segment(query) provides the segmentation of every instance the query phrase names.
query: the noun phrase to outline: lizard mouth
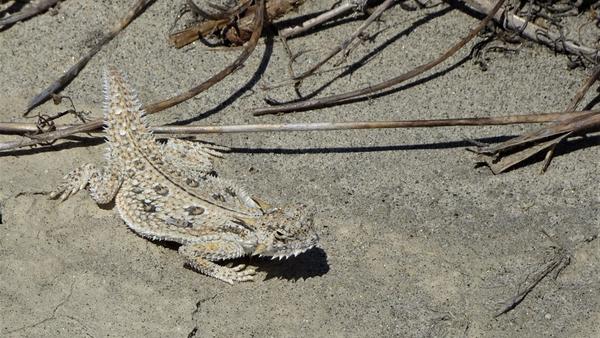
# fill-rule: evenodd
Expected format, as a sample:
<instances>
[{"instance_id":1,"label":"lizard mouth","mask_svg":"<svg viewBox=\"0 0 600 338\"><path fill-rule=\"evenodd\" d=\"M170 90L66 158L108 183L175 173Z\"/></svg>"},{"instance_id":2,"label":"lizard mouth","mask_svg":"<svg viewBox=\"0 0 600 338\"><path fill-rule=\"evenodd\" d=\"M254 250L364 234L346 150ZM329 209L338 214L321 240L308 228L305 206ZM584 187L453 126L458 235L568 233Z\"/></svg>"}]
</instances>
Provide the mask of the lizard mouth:
<instances>
[{"instance_id":1,"label":"lizard mouth","mask_svg":"<svg viewBox=\"0 0 600 338\"><path fill-rule=\"evenodd\" d=\"M302 248L298 248L287 251L282 252L278 252L277 254L271 256L272 261L273 260L278 259L280 260L284 258L287 259L292 256L296 257L297 256L313 248L314 246L315 245L310 245L310 246Z\"/></svg>"},{"instance_id":2,"label":"lizard mouth","mask_svg":"<svg viewBox=\"0 0 600 338\"><path fill-rule=\"evenodd\" d=\"M270 253L264 254L258 254L259 257L270 257L272 260L279 259L279 260L286 259L293 256L295 257L311 249L316 246L313 244L308 246L296 248L291 248L287 250L278 251L277 253L269 254Z\"/></svg>"}]
</instances>

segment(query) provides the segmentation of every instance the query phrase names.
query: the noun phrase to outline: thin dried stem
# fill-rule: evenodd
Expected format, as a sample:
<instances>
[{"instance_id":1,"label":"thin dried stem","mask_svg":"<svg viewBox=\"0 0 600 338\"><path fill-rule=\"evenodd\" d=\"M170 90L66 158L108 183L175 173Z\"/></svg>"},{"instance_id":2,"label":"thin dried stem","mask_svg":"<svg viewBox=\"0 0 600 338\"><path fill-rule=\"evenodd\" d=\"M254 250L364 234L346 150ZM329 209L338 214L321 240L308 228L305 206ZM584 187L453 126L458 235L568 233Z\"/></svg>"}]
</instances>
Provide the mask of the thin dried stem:
<instances>
[{"instance_id":1,"label":"thin dried stem","mask_svg":"<svg viewBox=\"0 0 600 338\"><path fill-rule=\"evenodd\" d=\"M345 2L342 4L313 18L306 21L300 25L284 29L279 32L279 36L286 39L303 33L309 30L330 20L348 12L355 11L360 7L356 0L351 0Z\"/></svg>"},{"instance_id":2,"label":"thin dried stem","mask_svg":"<svg viewBox=\"0 0 600 338\"><path fill-rule=\"evenodd\" d=\"M526 144L544 140L553 137L558 136L575 131L589 130L600 126L600 114L596 111L588 111L585 113L581 112L581 114L572 116L557 123L522 135L498 144L479 147L476 151L477 153L489 155L495 155L506 152Z\"/></svg>"},{"instance_id":3,"label":"thin dried stem","mask_svg":"<svg viewBox=\"0 0 600 338\"><path fill-rule=\"evenodd\" d=\"M227 133L264 132L299 131L316 131L362 129L403 128L434 127L465 126L500 125L551 122L562 121L577 116L582 116L600 112L600 111L584 111L582 112L556 113L548 113L504 116L498 117L476 118L440 119L428 120L380 121L350 122L299 123L295 124L263 124L219 126L160 126L152 128L153 132L159 134L184 134ZM103 124L101 120L85 124L72 126L56 125L56 131L35 135L24 135L30 138L24 138L18 141L0 143L0 150L9 150L41 143L50 143L60 138L64 138L79 133L100 132ZM37 132L37 125L24 123L0 123L0 133L6 134L23 133Z\"/></svg>"},{"instance_id":4,"label":"thin dried stem","mask_svg":"<svg viewBox=\"0 0 600 338\"><path fill-rule=\"evenodd\" d=\"M25 117L34 108L46 101L54 94L71 82L86 65L90 61L92 57L100 51L102 47L108 43L124 29L138 16L144 11L146 7L156 0L136 0L136 1L123 18L121 18L99 42L85 55L74 65L58 79L36 96L29 102L24 115Z\"/></svg>"},{"instance_id":5,"label":"thin dried stem","mask_svg":"<svg viewBox=\"0 0 600 338\"><path fill-rule=\"evenodd\" d=\"M594 82L596 82L600 73L600 65L597 65L592 72L591 76L584 82L570 102L566 109L568 111L575 110L580 102L588 91ZM568 138L574 132L570 132L559 138L553 143L547 152L542 167L541 172L545 173L555 155L555 150L558 145L564 140Z\"/></svg>"},{"instance_id":6,"label":"thin dried stem","mask_svg":"<svg viewBox=\"0 0 600 338\"><path fill-rule=\"evenodd\" d=\"M537 285L554 271L558 273L570 264L570 256L567 251L561 248L552 258L549 262L544 265L539 271L534 274L530 281L526 280L526 286L515 295L505 302L501 309L496 312L494 319L509 312L518 306L525 298Z\"/></svg>"},{"instance_id":7,"label":"thin dried stem","mask_svg":"<svg viewBox=\"0 0 600 338\"><path fill-rule=\"evenodd\" d=\"M575 111L579 103L583 98L589 90L592 85L597 81L600 76L600 65L597 65L593 70L591 76L584 82L570 102L565 111Z\"/></svg>"},{"instance_id":8,"label":"thin dried stem","mask_svg":"<svg viewBox=\"0 0 600 338\"><path fill-rule=\"evenodd\" d=\"M19 12L11 15L7 17L0 19L0 26L3 26L13 24L17 22L22 21L41 13L49 9L58 3L58 0L41 0L34 3L32 3Z\"/></svg>"},{"instance_id":9,"label":"thin dried stem","mask_svg":"<svg viewBox=\"0 0 600 338\"><path fill-rule=\"evenodd\" d=\"M427 128L434 127L467 126L505 125L516 124L539 123L560 121L570 117L584 114L586 112L575 112L570 114L560 113L553 113L526 115L519 115L483 118L467 118L445 119L419 120L379 121L344 122L299 123L285 124L262 124L242 125L220 126L168 126L154 127L153 132L159 134L188 134L225 133L268 132L303 131L321 131L363 129L408 128Z\"/></svg>"},{"instance_id":10,"label":"thin dried stem","mask_svg":"<svg viewBox=\"0 0 600 338\"><path fill-rule=\"evenodd\" d=\"M487 157L485 161L488 165L494 174L499 174L517 165L539 153L547 151L542 165L541 172L544 173L549 166L555 154L556 147L561 143L570 137L580 133L595 130L600 126L600 115L592 112L588 112L577 116L573 116L545 127L532 131L526 133L514 138L494 145L483 145L471 150ZM592 73L580 87L567 107L567 111L573 111L592 85L597 80L600 75L600 66L596 66Z\"/></svg>"},{"instance_id":11,"label":"thin dried stem","mask_svg":"<svg viewBox=\"0 0 600 338\"><path fill-rule=\"evenodd\" d=\"M170 35L169 40L176 48L180 48L201 38L206 38L212 35L217 35L226 41L234 45L241 45L250 39L251 35L254 31L253 26L256 5L252 5L252 0L239 1L238 5L232 8L225 8L208 3L210 7L216 8L222 12L215 14L209 14L216 19L201 20L191 26ZM264 22L270 23L301 5L306 0L269 0L264 5L265 11L263 14Z\"/></svg>"},{"instance_id":12,"label":"thin dried stem","mask_svg":"<svg viewBox=\"0 0 600 338\"><path fill-rule=\"evenodd\" d=\"M340 52L348 48L353 41L360 36L369 25L380 17L386 9L387 10L394 2L394 0L385 0L381 5L377 7L375 11L353 32L353 34L333 49L330 52L325 58L316 64L311 68L303 73L294 77L294 80L301 80L311 75L318 69L326 63L332 58Z\"/></svg>"},{"instance_id":13,"label":"thin dried stem","mask_svg":"<svg viewBox=\"0 0 600 338\"><path fill-rule=\"evenodd\" d=\"M13 141L2 143L0 143L0 151L5 150L10 150L43 143L51 143L58 139L67 137L74 134L89 132L100 129L104 125L104 120L96 120L91 122L84 124L37 135L28 135L27 137L17 141Z\"/></svg>"},{"instance_id":14,"label":"thin dried stem","mask_svg":"<svg viewBox=\"0 0 600 338\"><path fill-rule=\"evenodd\" d=\"M589 113L576 116L571 118L540 129L535 130L501 143L494 145L483 145L470 150L483 155L492 156L486 160L488 165L494 174L499 174L513 167L531 157L545 150L551 150L555 145L565 140L569 137L578 134L600 129L600 114L596 113ZM547 167L551 156L548 156L543 167ZM518 150L520 147L528 145L524 150ZM511 153L515 149L519 151Z\"/></svg>"},{"instance_id":15,"label":"thin dried stem","mask_svg":"<svg viewBox=\"0 0 600 338\"><path fill-rule=\"evenodd\" d=\"M453 55L475 37L487 24L500 9L505 0L499 0L490 13L466 36L435 60L417 67L410 71L401 75L377 84L360 89L345 93L322 98L280 105L272 107L257 108L252 111L254 116L259 116L269 114L284 113L312 109L317 109L336 104L342 104L351 99L368 96L403 82L419 75L433 68Z\"/></svg>"}]
</instances>

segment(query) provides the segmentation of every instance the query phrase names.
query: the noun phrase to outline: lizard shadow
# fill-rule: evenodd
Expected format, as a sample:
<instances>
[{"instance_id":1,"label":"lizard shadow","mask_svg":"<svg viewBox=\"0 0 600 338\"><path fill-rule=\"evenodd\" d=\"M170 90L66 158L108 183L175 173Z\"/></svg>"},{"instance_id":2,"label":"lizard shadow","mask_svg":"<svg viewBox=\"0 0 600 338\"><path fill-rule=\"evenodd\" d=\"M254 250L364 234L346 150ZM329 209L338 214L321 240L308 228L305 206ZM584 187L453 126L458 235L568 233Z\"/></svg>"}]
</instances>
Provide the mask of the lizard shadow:
<instances>
[{"instance_id":1,"label":"lizard shadow","mask_svg":"<svg viewBox=\"0 0 600 338\"><path fill-rule=\"evenodd\" d=\"M327 255L325 251L319 247L315 247L295 257L291 257L287 259L278 260L278 259L273 260L267 257L250 258L258 263L258 271L265 271L267 274L265 280L276 278L292 280L306 279L325 275L329 270L329 265L327 261Z\"/></svg>"},{"instance_id":2,"label":"lizard shadow","mask_svg":"<svg viewBox=\"0 0 600 338\"><path fill-rule=\"evenodd\" d=\"M315 247L295 257L279 260L272 260L268 257L247 256L235 259L219 261L216 264L223 265L231 264L233 266L244 264L257 267L257 271L263 271L267 273L265 280L276 278L291 280L305 279L322 276L329 271L326 252L319 247ZM165 248L177 251L181 245L177 242L146 239L155 244ZM186 263L184 268L193 270Z\"/></svg>"}]
</instances>

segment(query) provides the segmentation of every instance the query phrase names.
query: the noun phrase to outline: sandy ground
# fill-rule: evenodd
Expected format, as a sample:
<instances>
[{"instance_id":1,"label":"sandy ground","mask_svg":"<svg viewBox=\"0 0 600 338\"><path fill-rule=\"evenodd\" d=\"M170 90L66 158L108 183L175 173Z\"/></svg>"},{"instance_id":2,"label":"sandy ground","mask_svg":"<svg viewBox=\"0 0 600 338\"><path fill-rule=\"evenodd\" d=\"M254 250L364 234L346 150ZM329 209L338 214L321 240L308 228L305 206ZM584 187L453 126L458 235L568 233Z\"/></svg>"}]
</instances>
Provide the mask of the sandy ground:
<instances>
[{"instance_id":1,"label":"sandy ground","mask_svg":"<svg viewBox=\"0 0 600 338\"><path fill-rule=\"evenodd\" d=\"M405 336L420 337L460 336L475 337L530 336L600 336L600 240L593 240L599 231L597 177L598 159L597 136L570 143L560 151L549 172L539 176L540 163L495 176L465 149L465 138L494 142L527 130L532 126L212 135L204 139L231 147L233 152L217 164L220 175L242 182L252 193L277 205L305 202L314 214L321 238L320 247L288 261L251 260L259 268L258 281L231 286L187 269L173 245L158 245L132 234L111 208L99 208L84 192L60 204L42 195L58 184L65 173L84 162L102 163L104 146L100 140L57 142L54 147L0 154L0 337L80 336L181 337ZM287 57L281 43L261 42L245 68L197 98L150 118L153 125L183 120L212 125L267 122L376 120L495 115L562 110L588 73L567 68L568 59L539 46L523 45L517 55L494 54L487 73L465 58L466 50L425 76L383 97L328 109L285 116L252 117L247 108L261 106L265 94L280 99L294 98L293 90L287 87L263 93L259 82L276 83L287 78ZM62 94L70 96L78 108L101 117L101 69L111 63L126 72L145 103L168 97L206 79L237 57L239 51L210 51L198 44L178 51L167 46L166 37L181 2L158 1L118 37L104 48ZM0 32L0 120L19 121L25 103L71 65L131 1L84 1L64 1L56 15L45 14ZM373 40L357 47L345 63L355 62L371 51L385 45L362 69L332 82L321 94L336 93L399 74L434 57L465 34L477 21L463 13L442 7L408 13L397 6L374 29L386 29ZM558 244L569 250L573 261L558 277L544 279L514 310L494 319L501 305L526 286L526 280L551 260ZM326 47L346 36L360 21L350 21L289 42L294 51L309 51L298 60L305 66L317 61ZM311 78L302 89L305 94L331 80L333 72ZM334 4L332 0L301 8L303 14ZM53 113L67 108L46 103L37 112Z\"/></svg>"}]
</instances>

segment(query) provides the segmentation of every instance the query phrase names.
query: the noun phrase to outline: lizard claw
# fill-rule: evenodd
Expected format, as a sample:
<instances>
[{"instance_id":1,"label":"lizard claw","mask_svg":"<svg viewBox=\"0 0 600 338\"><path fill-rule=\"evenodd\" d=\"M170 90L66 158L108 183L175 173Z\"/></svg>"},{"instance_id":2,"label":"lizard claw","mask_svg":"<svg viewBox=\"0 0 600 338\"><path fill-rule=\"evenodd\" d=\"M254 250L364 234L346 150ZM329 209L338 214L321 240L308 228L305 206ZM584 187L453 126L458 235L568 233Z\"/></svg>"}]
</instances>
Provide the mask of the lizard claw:
<instances>
[{"instance_id":1,"label":"lizard claw","mask_svg":"<svg viewBox=\"0 0 600 338\"><path fill-rule=\"evenodd\" d=\"M58 198L61 202L66 200L72 195L85 188L89 181L94 171L93 166L89 164L87 164L70 172L69 174L65 175L63 179L63 183L58 186L55 190L50 193L49 197L52 199Z\"/></svg>"}]
</instances>

